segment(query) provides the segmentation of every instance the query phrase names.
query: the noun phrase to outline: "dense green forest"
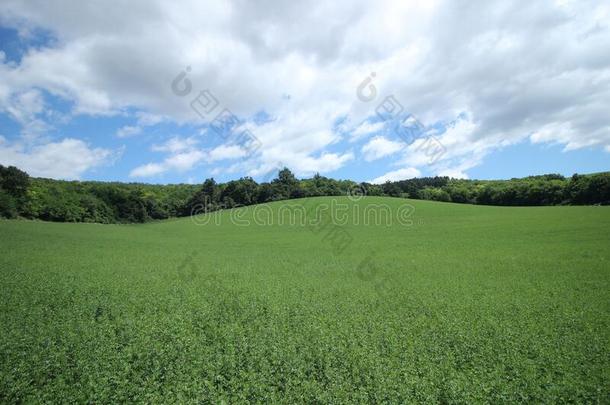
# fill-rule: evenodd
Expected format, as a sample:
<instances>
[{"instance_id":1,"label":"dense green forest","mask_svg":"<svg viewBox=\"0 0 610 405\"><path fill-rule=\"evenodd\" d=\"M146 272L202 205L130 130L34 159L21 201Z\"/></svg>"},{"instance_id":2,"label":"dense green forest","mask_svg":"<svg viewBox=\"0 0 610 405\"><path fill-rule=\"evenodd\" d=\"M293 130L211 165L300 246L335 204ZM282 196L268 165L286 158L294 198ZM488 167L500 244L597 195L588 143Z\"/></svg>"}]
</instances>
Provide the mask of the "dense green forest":
<instances>
[{"instance_id":1,"label":"dense green forest","mask_svg":"<svg viewBox=\"0 0 610 405\"><path fill-rule=\"evenodd\" d=\"M610 172L586 175L576 174L569 178L556 174L552 174L507 180L487 181L454 179L446 177L418 178L376 185L345 180L337 180L317 175L311 178L298 180L287 167L280 171L274 181L259 183L248 177L220 184L209 178L201 185L180 184L174 185L157 185L134 183L79 181L65 181L31 177L19 169L0 165L0 217L38 219L49 221L72 222L121 223L139 223L151 220L187 216L194 212L202 212L281 200L315 196L362 195L386 196L474 204L516 206L610 204Z\"/></svg>"}]
</instances>

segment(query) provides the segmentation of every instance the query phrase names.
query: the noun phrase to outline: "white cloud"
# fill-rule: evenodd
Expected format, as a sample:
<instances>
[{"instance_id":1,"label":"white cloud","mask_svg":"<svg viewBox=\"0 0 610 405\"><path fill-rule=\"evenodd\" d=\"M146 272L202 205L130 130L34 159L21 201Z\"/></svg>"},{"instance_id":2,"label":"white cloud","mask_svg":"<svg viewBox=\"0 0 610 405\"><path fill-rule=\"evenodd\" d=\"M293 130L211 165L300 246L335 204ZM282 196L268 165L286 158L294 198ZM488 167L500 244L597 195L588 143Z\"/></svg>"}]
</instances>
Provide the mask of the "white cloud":
<instances>
[{"instance_id":1,"label":"white cloud","mask_svg":"<svg viewBox=\"0 0 610 405\"><path fill-rule=\"evenodd\" d=\"M331 172L343 166L347 162L354 159L354 154L351 152L341 154L333 153L324 153L317 157L304 156L294 167L295 174L304 175L309 175L318 172L322 173Z\"/></svg>"},{"instance_id":2,"label":"white cloud","mask_svg":"<svg viewBox=\"0 0 610 405\"><path fill-rule=\"evenodd\" d=\"M25 141L34 142L52 127L46 121L44 115L46 105L43 94L40 90L34 88L9 95L7 90L4 95L0 94L0 112L4 111L17 122L21 125L21 134Z\"/></svg>"},{"instance_id":3,"label":"white cloud","mask_svg":"<svg viewBox=\"0 0 610 405\"><path fill-rule=\"evenodd\" d=\"M141 134L145 127L153 126L165 121L168 121L166 117L141 111L134 113L137 118L137 125L127 125L120 128L117 132L117 137L122 138L129 137Z\"/></svg>"},{"instance_id":4,"label":"white cloud","mask_svg":"<svg viewBox=\"0 0 610 405\"><path fill-rule=\"evenodd\" d=\"M78 179L90 169L110 163L114 153L106 149L89 147L86 143L78 139L67 138L60 141L43 144L28 148L18 143L9 143L5 140L0 141L0 162L5 165L14 165L24 170L33 176L67 179Z\"/></svg>"},{"instance_id":5,"label":"white cloud","mask_svg":"<svg viewBox=\"0 0 610 405\"><path fill-rule=\"evenodd\" d=\"M376 184L382 184L388 181L396 181L409 179L421 176L421 172L415 168L411 167L409 168L405 168L389 172L372 180L369 181L369 183Z\"/></svg>"},{"instance_id":6,"label":"white cloud","mask_svg":"<svg viewBox=\"0 0 610 405\"><path fill-rule=\"evenodd\" d=\"M246 155L246 151L238 145L221 145L210 150L204 149L198 147L199 141L194 137L182 138L178 137L174 137L169 139L164 143L160 145L153 145L151 150L157 152L164 152L170 154L161 162L145 164L137 167L130 172L130 177L151 177L171 171L185 172L190 170L203 163L211 163L223 160L229 160L241 158Z\"/></svg>"},{"instance_id":7,"label":"white cloud","mask_svg":"<svg viewBox=\"0 0 610 405\"><path fill-rule=\"evenodd\" d=\"M428 124L453 121L461 112L468 112L469 118L440 137L447 150L438 170L480 162L490 151L523 141L560 143L570 150L585 147L610 149L610 52L610 8L602 2L586 0L577 3L548 0L517 4L496 0L467 3L444 0L421 2L404 0L266 3L231 0L215 2L186 1L179 4L164 1L126 2L112 5L102 1L75 2L66 0L56 2L5 0L0 5L0 20L25 32L41 26L58 37L49 47L30 48L18 65L0 61L0 102L4 110L21 117L32 132L45 132L35 95L27 93L38 88L74 102L75 113L112 114L138 110L138 123L120 134L163 121L206 123L213 115L200 119L188 105L199 90L210 89L221 105L245 119L263 110L275 118L255 129L263 147L241 170L246 172L281 162L301 171L334 170L350 161L350 152L328 153L329 147L340 141L332 129L342 116L358 123L373 115L375 108L385 95L394 94L404 108ZM194 92L182 98L172 93L170 83L187 65ZM356 98L356 87L374 71L377 100L365 104ZM363 123L351 135L356 139L377 134L382 124ZM424 167L427 163L410 146L406 153L407 166Z\"/></svg>"},{"instance_id":8,"label":"white cloud","mask_svg":"<svg viewBox=\"0 0 610 405\"><path fill-rule=\"evenodd\" d=\"M193 137L184 138L176 137L172 137L163 144L161 145L153 145L151 150L157 152L163 152L176 153L181 152L192 149L199 143L198 140Z\"/></svg>"},{"instance_id":9,"label":"white cloud","mask_svg":"<svg viewBox=\"0 0 610 405\"><path fill-rule=\"evenodd\" d=\"M402 150L405 145L401 142L393 141L381 136L377 136L372 139L366 144L362 148L362 152L366 161L372 161L388 156L395 154Z\"/></svg>"},{"instance_id":10,"label":"white cloud","mask_svg":"<svg viewBox=\"0 0 610 405\"><path fill-rule=\"evenodd\" d=\"M43 111L45 105L43 97L40 91L36 89L31 89L18 94L13 97L12 103L5 107L6 109L18 122L23 123L34 119L35 116Z\"/></svg>"},{"instance_id":11,"label":"white cloud","mask_svg":"<svg viewBox=\"0 0 610 405\"><path fill-rule=\"evenodd\" d=\"M206 155L202 150L193 150L174 154L173 154L166 158L160 163L150 163L139 166L132 170L129 175L131 177L150 177L170 171L186 172L194 168L194 167L205 159Z\"/></svg>"},{"instance_id":12,"label":"white cloud","mask_svg":"<svg viewBox=\"0 0 610 405\"><path fill-rule=\"evenodd\" d=\"M472 121L469 114L464 113L454 121L446 124L445 132L441 134L434 130L429 130L405 149L402 157L398 164L403 166L426 167L436 175L449 176L460 178L466 177L466 171L480 164L486 155L495 149L503 147L526 138L525 136L509 141L498 137L481 137L477 135L478 125Z\"/></svg>"},{"instance_id":13,"label":"white cloud","mask_svg":"<svg viewBox=\"0 0 610 405\"><path fill-rule=\"evenodd\" d=\"M128 137L140 134L142 132L142 128L138 126L122 126L117 132L117 137L122 138Z\"/></svg>"},{"instance_id":14,"label":"white cloud","mask_svg":"<svg viewBox=\"0 0 610 405\"><path fill-rule=\"evenodd\" d=\"M208 154L208 159L212 162L221 160L242 158L246 155L246 151L242 147L235 145L221 145L211 150Z\"/></svg>"},{"instance_id":15,"label":"white cloud","mask_svg":"<svg viewBox=\"0 0 610 405\"><path fill-rule=\"evenodd\" d=\"M142 165L135 168L129 174L130 177L152 177L170 171L186 172L192 169L205 160L207 156L205 151L197 148L198 141L193 137L186 138L174 137L167 140L164 144L152 146L151 150L157 152L164 152L170 154L161 162L154 162Z\"/></svg>"},{"instance_id":16,"label":"white cloud","mask_svg":"<svg viewBox=\"0 0 610 405\"><path fill-rule=\"evenodd\" d=\"M167 117L161 116L140 111L136 113L136 115L138 119L138 125L141 126L151 126L156 125L162 122L167 121Z\"/></svg>"},{"instance_id":17,"label":"white cloud","mask_svg":"<svg viewBox=\"0 0 610 405\"><path fill-rule=\"evenodd\" d=\"M468 179L469 177L465 172L459 169L443 169L445 170L441 170L436 174L439 176L446 176L451 178L462 179Z\"/></svg>"},{"instance_id":18,"label":"white cloud","mask_svg":"<svg viewBox=\"0 0 610 405\"><path fill-rule=\"evenodd\" d=\"M374 134L380 131L385 127L383 122L370 123L368 120L364 120L351 134L351 141L355 141L365 137L369 135Z\"/></svg>"},{"instance_id":19,"label":"white cloud","mask_svg":"<svg viewBox=\"0 0 610 405\"><path fill-rule=\"evenodd\" d=\"M194 166L205 158L205 152L198 150L193 150L191 151L183 152L170 156L164 161L168 168L173 169L180 171L186 171L192 169Z\"/></svg>"},{"instance_id":20,"label":"white cloud","mask_svg":"<svg viewBox=\"0 0 610 405\"><path fill-rule=\"evenodd\" d=\"M149 164L142 165L137 167L130 172L130 177L151 177L162 173L168 170L164 164L158 163L147 163Z\"/></svg>"}]
</instances>

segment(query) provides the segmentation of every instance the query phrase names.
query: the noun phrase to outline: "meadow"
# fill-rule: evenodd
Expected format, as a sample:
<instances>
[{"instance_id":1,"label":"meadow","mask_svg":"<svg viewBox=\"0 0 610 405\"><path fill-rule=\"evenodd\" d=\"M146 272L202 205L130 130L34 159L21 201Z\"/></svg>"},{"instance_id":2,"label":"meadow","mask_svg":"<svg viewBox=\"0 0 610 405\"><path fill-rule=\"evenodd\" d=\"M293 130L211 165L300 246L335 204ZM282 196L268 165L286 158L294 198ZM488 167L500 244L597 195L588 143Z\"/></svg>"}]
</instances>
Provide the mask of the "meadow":
<instances>
[{"instance_id":1,"label":"meadow","mask_svg":"<svg viewBox=\"0 0 610 405\"><path fill-rule=\"evenodd\" d=\"M322 197L288 201L314 207L335 200L350 207L349 221L342 225L308 226L276 220L263 224L241 223L258 215L255 206L222 211L210 222L203 217L177 219L134 225L71 224L18 220L0 220L0 402L196 402L203 403L278 402L282 403L411 402L473 403L540 402L610 402L610 206L490 207L371 196L354 202L346 197ZM383 203L397 213L406 202L413 208L404 224L364 222L364 206ZM263 205L277 219L284 202Z\"/></svg>"}]
</instances>

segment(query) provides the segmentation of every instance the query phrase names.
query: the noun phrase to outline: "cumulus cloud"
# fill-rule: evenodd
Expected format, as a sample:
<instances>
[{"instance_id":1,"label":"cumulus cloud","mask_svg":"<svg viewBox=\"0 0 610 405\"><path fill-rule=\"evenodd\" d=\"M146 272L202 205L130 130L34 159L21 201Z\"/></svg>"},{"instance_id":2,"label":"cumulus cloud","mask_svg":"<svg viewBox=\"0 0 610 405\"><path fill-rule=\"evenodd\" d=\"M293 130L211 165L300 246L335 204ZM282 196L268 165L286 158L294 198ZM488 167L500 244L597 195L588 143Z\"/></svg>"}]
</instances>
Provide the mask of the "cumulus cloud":
<instances>
[{"instance_id":1,"label":"cumulus cloud","mask_svg":"<svg viewBox=\"0 0 610 405\"><path fill-rule=\"evenodd\" d=\"M387 156L392 155L400 151L404 147L404 143L397 141L393 141L381 136L379 136L372 139L362 147L362 151L365 161L371 161L376 160Z\"/></svg>"},{"instance_id":2,"label":"cumulus cloud","mask_svg":"<svg viewBox=\"0 0 610 405\"><path fill-rule=\"evenodd\" d=\"M165 172L171 168L163 163L147 163L149 164L142 165L137 167L130 172L130 177L151 177Z\"/></svg>"},{"instance_id":3,"label":"cumulus cloud","mask_svg":"<svg viewBox=\"0 0 610 405\"><path fill-rule=\"evenodd\" d=\"M356 141L363 138L376 133L380 131L384 128L384 123L380 122L372 123L365 119L359 126L357 126L355 130L351 131L351 141Z\"/></svg>"},{"instance_id":4,"label":"cumulus cloud","mask_svg":"<svg viewBox=\"0 0 610 405\"><path fill-rule=\"evenodd\" d=\"M208 157L211 162L229 159L234 159L241 158L245 156L247 152L242 147L235 145L221 145L209 151Z\"/></svg>"},{"instance_id":5,"label":"cumulus cloud","mask_svg":"<svg viewBox=\"0 0 610 405\"><path fill-rule=\"evenodd\" d=\"M138 126L123 126L117 131L117 135L119 138L123 138L132 136L140 134L142 132L142 128Z\"/></svg>"},{"instance_id":6,"label":"cumulus cloud","mask_svg":"<svg viewBox=\"0 0 610 405\"><path fill-rule=\"evenodd\" d=\"M195 167L206 158L206 152L198 147L199 141L193 137L184 138L176 137L172 137L162 144L152 146L151 150L155 152L164 152L170 154L161 162L154 162L138 166L132 170L129 175L131 177L152 177L170 171L184 172L190 170Z\"/></svg>"},{"instance_id":7,"label":"cumulus cloud","mask_svg":"<svg viewBox=\"0 0 610 405\"><path fill-rule=\"evenodd\" d=\"M172 137L164 143L160 145L153 145L151 150L157 152L162 152L177 153L192 149L200 142L196 138L192 137L184 138L176 137Z\"/></svg>"},{"instance_id":8,"label":"cumulus cloud","mask_svg":"<svg viewBox=\"0 0 610 405\"><path fill-rule=\"evenodd\" d=\"M34 119L36 115L42 112L45 105L43 97L40 91L36 89L31 89L14 95L12 102L5 106L6 110L20 123L25 123Z\"/></svg>"},{"instance_id":9,"label":"cumulus cloud","mask_svg":"<svg viewBox=\"0 0 610 405\"><path fill-rule=\"evenodd\" d=\"M31 175L35 176L65 179L79 179L83 173L93 168L108 164L115 155L112 151L100 148L92 148L80 139L67 138L60 141L37 145L29 148L19 143L11 143L0 136L0 162L5 165L12 165L24 169Z\"/></svg>"},{"instance_id":10,"label":"cumulus cloud","mask_svg":"<svg viewBox=\"0 0 610 405\"><path fill-rule=\"evenodd\" d=\"M211 163L224 160L232 160L242 158L247 154L245 149L237 145L222 145L209 149L199 147L199 140L194 137L183 138L177 137L172 137L162 144L152 146L151 150L155 152L162 152L170 154L161 162L154 162L142 165L137 167L130 172L130 177L153 177L171 171L186 172L204 163Z\"/></svg>"},{"instance_id":11,"label":"cumulus cloud","mask_svg":"<svg viewBox=\"0 0 610 405\"><path fill-rule=\"evenodd\" d=\"M421 176L421 172L418 169L410 167L412 168L405 168L389 172L383 175L369 181L369 183L376 184L382 184L388 181L395 181L408 179L417 177Z\"/></svg>"},{"instance_id":12,"label":"cumulus cloud","mask_svg":"<svg viewBox=\"0 0 610 405\"><path fill-rule=\"evenodd\" d=\"M610 5L592 0L519 2L438 0L422 2L404 0L312 2L285 2L231 0L215 2L116 1L113 5L103 1L75 2L66 0L56 2L5 0L0 5L0 22L23 31L41 27L57 37L49 46L30 49L17 64L0 59L0 102L4 110L35 124L40 105L31 90L39 88L74 103L74 114L117 114L127 110L142 114L137 125L124 128L116 135L126 136L162 120L205 124L214 117L196 115L189 105L199 90L209 89L220 104L244 119L264 110L274 119L255 128L263 147L239 168L248 173L282 162L300 172L335 170L353 159L352 151L330 152L329 148L342 140L334 129L338 120L345 117L354 124L353 141L376 134L382 125L369 123L381 98L392 93L404 108L426 124L449 123L449 129L438 136L448 150L434 171L462 173L468 165L479 164L490 151L523 141L557 143L569 150L587 147L610 149L610 26ZM198 154L183 156L167 150L168 160L131 173L159 173L170 167L181 168L201 158ZM373 71L377 99L365 103L356 97L356 89ZM185 96L173 94L170 83L188 66L192 92ZM402 159L405 167L421 168L428 164L410 145ZM364 158L376 159L391 148L378 139ZM466 111L468 119L457 118Z\"/></svg>"},{"instance_id":13,"label":"cumulus cloud","mask_svg":"<svg viewBox=\"0 0 610 405\"><path fill-rule=\"evenodd\" d=\"M179 172L184 172L190 170L195 167L198 163L202 162L206 155L202 150L191 150L173 154L166 158L160 163L151 163L140 166L137 167L130 172L130 177L151 177L171 170L175 170Z\"/></svg>"},{"instance_id":14,"label":"cumulus cloud","mask_svg":"<svg viewBox=\"0 0 610 405\"><path fill-rule=\"evenodd\" d=\"M34 141L51 128L44 116L46 104L42 92L37 89L34 88L10 94L7 92L3 97L0 93L0 111L7 113L10 117L21 125L21 134L24 139L30 141Z\"/></svg>"}]
</instances>

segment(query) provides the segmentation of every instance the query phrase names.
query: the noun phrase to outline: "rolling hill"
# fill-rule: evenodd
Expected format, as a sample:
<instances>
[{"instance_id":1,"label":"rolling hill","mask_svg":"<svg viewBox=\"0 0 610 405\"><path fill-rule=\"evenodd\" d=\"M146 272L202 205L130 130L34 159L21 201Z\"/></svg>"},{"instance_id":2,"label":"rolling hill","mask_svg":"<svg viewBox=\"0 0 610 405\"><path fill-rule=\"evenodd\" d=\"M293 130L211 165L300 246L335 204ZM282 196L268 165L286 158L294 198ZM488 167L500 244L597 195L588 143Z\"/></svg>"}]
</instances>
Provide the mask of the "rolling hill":
<instances>
[{"instance_id":1,"label":"rolling hill","mask_svg":"<svg viewBox=\"0 0 610 405\"><path fill-rule=\"evenodd\" d=\"M407 402L607 401L609 397L610 297L610 207L488 207L369 196L356 201L343 197L323 197L264 204L198 216L136 225L71 224L12 220L0 221L0 324L0 401L195 402Z\"/></svg>"}]
</instances>

